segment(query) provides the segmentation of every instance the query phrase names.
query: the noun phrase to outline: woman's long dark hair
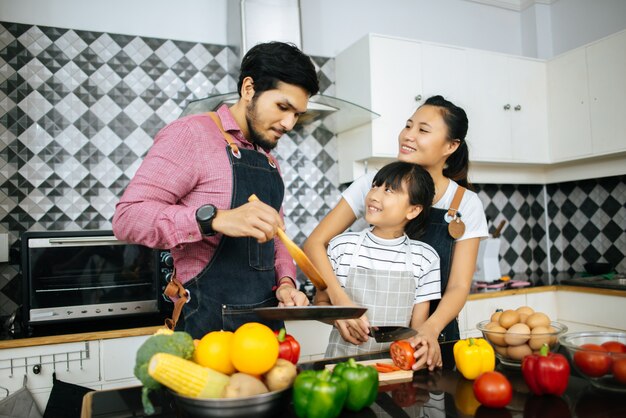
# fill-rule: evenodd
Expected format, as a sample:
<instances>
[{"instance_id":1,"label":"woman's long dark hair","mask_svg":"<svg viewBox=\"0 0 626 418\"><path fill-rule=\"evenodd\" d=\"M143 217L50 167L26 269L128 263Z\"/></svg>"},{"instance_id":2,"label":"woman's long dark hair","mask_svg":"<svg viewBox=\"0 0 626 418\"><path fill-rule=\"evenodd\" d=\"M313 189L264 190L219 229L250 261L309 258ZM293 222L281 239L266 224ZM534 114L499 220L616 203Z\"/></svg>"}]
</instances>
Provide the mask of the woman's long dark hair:
<instances>
[{"instance_id":1,"label":"woman's long dark hair","mask_svg":"<svg viewBox=\"0 0 626 418\"><path fill-rule=\"evenodd\" d=\"M405 184L407 189L410 205L421 205L423 209L420 214L405 225L405 232L411 239L417 239L425 230L428 220L428 218L435 194L434 183L429 173L424 169L418 165L406 162L397 161L384 166L376 173L372 184L377 187L384 186L400 191L403 189L403 184Z\"/></svg>"},{"instance_id":2,"label":"woman's long dark hair","mask_svg":"<svg viewBox=\"0 0 626 418\"><path fill-rule=\"evenodd\" d=\"M463 187L472 188L468 178L469 164L469 152L466 140L466 136L468 129L468 119L465 111L440 95L436 95L427 99L422 106L427 105L438 107L441 112L448 129L448 141L459 141L459 146L454 153L450 155L446 161L446 165L443 170L443 175L453 180Z\"/></svg>"}]
</instances>

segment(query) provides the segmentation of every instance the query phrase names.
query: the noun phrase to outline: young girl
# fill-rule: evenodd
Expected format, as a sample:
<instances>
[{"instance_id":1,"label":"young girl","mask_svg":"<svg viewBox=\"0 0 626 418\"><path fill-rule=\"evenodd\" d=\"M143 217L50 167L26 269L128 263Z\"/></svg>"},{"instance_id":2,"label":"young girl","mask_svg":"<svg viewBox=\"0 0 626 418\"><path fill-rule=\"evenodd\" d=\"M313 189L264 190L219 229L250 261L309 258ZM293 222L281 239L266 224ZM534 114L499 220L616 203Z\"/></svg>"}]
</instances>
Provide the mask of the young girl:
<instances>
[{"instance_id":1,"label":"young girl","mask_svg":"<svg viewBox=\"0 0 626 418\"><path fill-rule=\"evenodd\" d=\"M428 317L429 301L440 298L439 256L431 246L416 240L409 239L407 235L418 236L423 232L434 195L434 184L428 172L416 165L399 161L387 165L377 172L365 200L365 219L372 226L359 233L351 232L339 235L330 241L327 253L338 281L352 301L368 308L367 314L372 326L410 326L417 329ZM364 353L383 350L389 347L389 343L376 343L373 338L364 343L356 345L343 339L335 327L331 333L325 357L349 356ZM322 304L328 301L318 298L315 303Z\"/></svg>"},{"instance_id":2,"label":"young girl","mask_svg":"<svg viewBox=\"0 0 626 418\"><path fill-rule=\"evenodd\" d=\"M440 258L442 299L431 303L430 316L420 328L418 336L412 340L417 348L414 369L420 369L427 365L430 370L443 363L444 367L454 367L451 344L444 345L443 353L438 342L460 339L456 318L464 305L470 290L480 239L487 237L487 225L482 204L476 193L468 189L469 148L466 139L468 120L464 110L440 96L432 96L410 116L398 137L399 147L398 160L420 165L429 172L435 185L435 194L426 232L419 239L435 248ZM344 231L365 213L363 205L364 197L370 188L372 176L368 173L357 179L343 194L339 202L317 226L307 239L303 249L324 277L332 277L333 272L326 253L328 244L331 239ZM368 339L369 324L367 312L361 319L337 320L335 324L346 339L357 344ZM354 305L336 280L328 280L325 295L335 305ZM464 224L464 232L459 227Z\"/></svg>"}]
</instances>

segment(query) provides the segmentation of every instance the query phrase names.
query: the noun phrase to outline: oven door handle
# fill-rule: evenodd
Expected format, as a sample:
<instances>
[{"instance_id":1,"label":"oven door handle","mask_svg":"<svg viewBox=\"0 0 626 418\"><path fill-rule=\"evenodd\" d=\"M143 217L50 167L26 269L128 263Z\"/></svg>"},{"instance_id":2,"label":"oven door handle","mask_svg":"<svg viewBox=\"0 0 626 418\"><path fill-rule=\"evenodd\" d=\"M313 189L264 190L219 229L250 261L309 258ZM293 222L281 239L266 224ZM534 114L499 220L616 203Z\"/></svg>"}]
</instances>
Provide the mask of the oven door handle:
<instances>
[{"instance_id":1,"label":"oven door handle","mask_svg":"<svg viewBox=\"0 0 626 418\"><path fill-rule=\"evenodd\" d=\"M108 236L104 236L100 237L91 237L87 238L83 237L73 237L51 238L48 239L49 243L54 244L85 244L94 243L101 244L105 243L113 245L118 245L127 244L123 241L118 240L114 237Z\"/></svg>"}]
</instances>

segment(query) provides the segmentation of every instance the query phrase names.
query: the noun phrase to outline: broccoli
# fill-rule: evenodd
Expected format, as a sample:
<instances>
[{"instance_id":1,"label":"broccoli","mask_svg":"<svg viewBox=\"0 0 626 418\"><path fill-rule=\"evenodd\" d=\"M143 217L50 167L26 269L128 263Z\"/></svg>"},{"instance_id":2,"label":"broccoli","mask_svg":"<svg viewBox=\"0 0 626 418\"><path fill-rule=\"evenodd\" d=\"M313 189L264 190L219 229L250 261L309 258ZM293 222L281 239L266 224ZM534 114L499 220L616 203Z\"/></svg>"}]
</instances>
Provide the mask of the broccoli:
<instances>
[{"instance_id":1,"label":"broccoli","mask_svg":"<svg viewBox=\"0 0 626 418\"><path fill-rule=\"evenodd\" d=\"M134 374L143 384L142 393L142 401L144 408L144 412L148 415L154 414L154 408L148 396L150 391L161 388L161 384L154 380L148 373L148 367L150 360L154 354L161 352L172 354L185 359L191 358L195 349L193 339L188 333L182 332L175 332L171 333L165 332L158 332L146 340L140 347L137 352Z\"/></svg>"}]
</instances>

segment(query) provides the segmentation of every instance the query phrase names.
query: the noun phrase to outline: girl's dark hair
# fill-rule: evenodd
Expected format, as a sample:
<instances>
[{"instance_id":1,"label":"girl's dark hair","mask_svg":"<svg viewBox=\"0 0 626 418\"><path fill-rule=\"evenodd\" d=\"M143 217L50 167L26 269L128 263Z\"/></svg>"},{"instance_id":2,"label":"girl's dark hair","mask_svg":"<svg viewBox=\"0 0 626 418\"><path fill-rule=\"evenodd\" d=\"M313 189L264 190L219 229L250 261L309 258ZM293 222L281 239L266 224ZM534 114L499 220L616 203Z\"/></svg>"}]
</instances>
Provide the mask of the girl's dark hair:
<instances>
[{"instance_id":1,"label":"girl's dark hair","mask_svg":"<svg viewBox=\"0 0 626 418\"><path fill-rule=\"evenodd\" d=\"M386 165L377 172L373 180L373 186L379 187L384 185L394 190L403 190L403 183L406 184L410 205L421 205L423 208L422 212L415 218L409 221L405 226L405 233L412 239L417 239L425 230L433 201L435 192L434 183L429 173L421 167L415 164L399 161L397 161Z\"/></svg>"},{"instance_id":2,"label":"girl's dark hair","mask_svg":"<svg viewBox=\"0 0 626 418\"><path fill-rule=\"evenodd\" d=\"M469 161L469 150L465 139L468 129L468 119L465 111L439 95L428 98L423 105L435 106L439 108L448 129L448 141L460 141L459 146L454 153L450 155L446 161L446 166L443 170L443 175L455 181L460 185L467 188L472 188L468 179Z\"/></svg>"},{"instance_id":3,"label":"girl's dark hair","mask_svg":"<svg viewBox=\"0 0 626 418\"><path fill-rule=\"evenodd\" d=\"M255 45L246 53L241 62L238 90L240 95L243 81L246 77L251 77L254 82L255 95L276 88L278 81L302 87L313 97L319 90L318 76L310 57L301 52L294 44L274 41Z\"/></svg>"}]
</instances>

